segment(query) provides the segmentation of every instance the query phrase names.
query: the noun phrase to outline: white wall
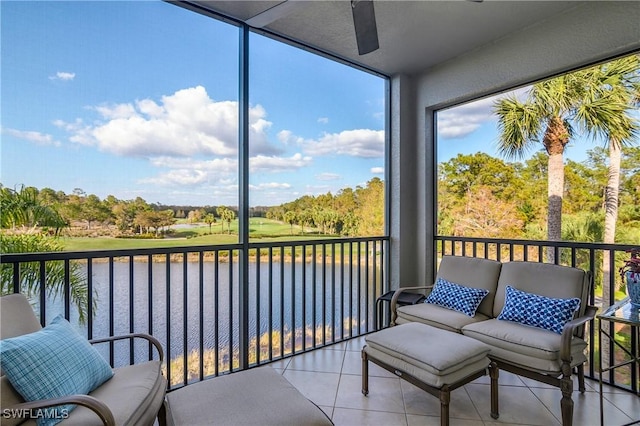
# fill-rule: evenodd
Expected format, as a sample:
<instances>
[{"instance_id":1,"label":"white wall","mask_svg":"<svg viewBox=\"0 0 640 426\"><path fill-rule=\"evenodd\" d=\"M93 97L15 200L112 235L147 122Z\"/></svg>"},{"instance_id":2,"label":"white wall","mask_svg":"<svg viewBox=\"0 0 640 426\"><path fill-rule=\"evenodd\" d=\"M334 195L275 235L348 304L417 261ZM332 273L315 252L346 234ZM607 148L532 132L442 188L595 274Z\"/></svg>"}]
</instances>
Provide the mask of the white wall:
<instances>
[{"instance_id":1,"label":"white wall","mask_svg":"<svg viewBox=\"0 0 640 426\"><path fill-rule=\"evenodd\" d=\"M541 79L628 53L640 50L640 1L608 1L603 2L581 2L565 13L520 31L508 37L432 68L417 76L393 76L391 82L392 92L390 181L391 187L391 250L392 264L390 270L392 287L420 285L431 282L433 274L433 225L434 221L433 186L435 159L433 146L434 136L433 110L525 85Z\"/></svg>"}]
</instances>

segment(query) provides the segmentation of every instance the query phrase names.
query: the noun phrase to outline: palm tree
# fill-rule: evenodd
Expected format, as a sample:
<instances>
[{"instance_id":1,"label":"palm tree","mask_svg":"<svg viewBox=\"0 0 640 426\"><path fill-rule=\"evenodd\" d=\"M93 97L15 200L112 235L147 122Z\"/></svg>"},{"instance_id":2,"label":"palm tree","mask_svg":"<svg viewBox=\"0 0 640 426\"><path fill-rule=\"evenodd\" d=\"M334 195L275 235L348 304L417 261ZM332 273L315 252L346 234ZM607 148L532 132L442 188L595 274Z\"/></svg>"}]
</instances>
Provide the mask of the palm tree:
<instances>
[{"instance_id":1,"label":"palm tree","mask_svg":"<svg viewBox=\"0 0 640 426\"><path fill-rule=\"evenodd\" d=\"M18 190L12 190L4 187L0 188L0 209L1 215L0 252L4 254L17 253L62 251L63 249L57 238L46 235L40 231L38 227L52 227L57 230L67 225L56 209L43 203L39 197L37 188L23 186ZM30 299L37 298L41 291L45 291L49 297L55 299L65 294L66 268L63 261L47 261L44 270L44 281L41 275L40 263L36 262L28 262L20 265L20 290ZM70 299L77 308L80 322L85 322L89 302L87 282L81 270L80 264L72 262L69 266L69 283ZM4 264L0 269L0 296L14 292L14 265ZM45 290L40 287L45 280ZM10 228L10 232L3 231Z\"/></svg>"},{"instance_id":2,"label":"palm tree","mask_svg":"<svg viewBox=\"0 0 640 426\"><path fill-rule=\"evenodd\" d=\"M526 100L522 102L513 96L495 101L494 110L498 117L498 126L500 133L498 148L501 154L511 158L521 158L534 145L541 143L548 155L548 195L547 240L552 241L561 240L562 220L562 206L564 182L564 167L563 156L565 148L577 129L593 136L602 135L609 135L609 146L619 146L629 142L631 134L627 131L634 127L628 112L632 106L622 93L626 93L628 81L623 70L629 66L619 66L617 62L634 61L627 58L568 74L533 85ZM550 250L546 259L551 262L555 261L554 252Z\"/></svg>"},{"instance_id":3,"label":"palm tree","mask_svg":"<svg viewBox=\"0 0 640 426\"><path fill-rule=\"evenodd\" d=\"M39 226L53 228L57 231L61 228L66 227L67 223L55 208L42 202L37 189L33 187L20 186L20 189L12 189L4 187L0 187L0 227L7 229L15 229L19 227L32 230Z\"/></svg>"},{"instance_id":4,"label":"palm tree","mask_svg":"<svg viewBox=\"0 0 640 426\"><path fill-rule=\"evenodd\" d=\"M236 215L234 211L228 208L225 208L224 212L223 210L223 215L222 220L227 222L228 234L231 234L230 228L231 224L231 222L235 219Z\"/></svg>"},{"instance_id":5,"label":"palm tree","mask_svg":"<svg viewBox=\"0 0 640 426\"><path fill-rule=\"evenodd\" d=\"M224 223L226 220L227 213L228 208L224 206L218 206L216 210L216 214L220 217L222 226L221 228L221 232L224 232Z\"/></svg>"},{"instance_id":6,"label":"palm tree","mask_svg":"<svg viewBox=\"0 0 640 426\"><path fill-rule=\"evenodd\" d=\"M587 83L582 94L583 99L595 97L595 101L582 103L587 106L578 109L578 117L585 117L580 120L584 124L587 131L594 135L598 135L607 142L609 153L609 165L604 204L605 215L603 243L614 243L618 213L621 158L622 147L629 144L636 139L640 130L638 118L629 113L640 104L640 56L632 55L627 57L584 71L584 77ZM607 252L603 255L603 300L606 305L611 298L610 289L610 258ZM597 109L596 114L584 109L591 104L596 105Z\"/></svg>"},{"instance_id":7,"label":"palm tree","mask_svg":"<svg viewBox=\"0 0 640 426\"><path fill-rule=\"evenodd\" d=\"M212 213L208 213L204 218L204 222L209 225L209 233L213 232L212 231L212 224L217 222L213 214Z\"/></svg>"},{"instance_id":8,"label":"palm tree","mask_svg":"<svg viewBox=\"0 0 640 426\"><path fill-rule=\"evenodd\" d=\"M290 224L291 229L290 230L291 235L293 235L293 227L295 223L298 218L295 212L293 211L288 211L284 213L284 218L283 218L285 223Z\"/></svg>"}]
</instances>

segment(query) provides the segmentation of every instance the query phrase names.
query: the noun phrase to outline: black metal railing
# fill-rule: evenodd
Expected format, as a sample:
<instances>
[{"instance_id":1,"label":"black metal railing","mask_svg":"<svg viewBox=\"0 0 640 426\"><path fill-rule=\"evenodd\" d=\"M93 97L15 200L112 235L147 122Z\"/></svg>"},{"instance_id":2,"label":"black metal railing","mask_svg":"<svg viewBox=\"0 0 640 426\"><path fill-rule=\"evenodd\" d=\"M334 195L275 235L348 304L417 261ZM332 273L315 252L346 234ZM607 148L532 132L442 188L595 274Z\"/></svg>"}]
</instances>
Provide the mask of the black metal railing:
<instances>
[{"instance_id":1,"label":"black metal railing","mask_svg":"<svg viewBox=\"0 0 640 426\"><path fill-rule=\"evenodd\" d=\"M444 255L453 255L485 258L500 261L518 261L551 262L562 265L581 268L590 272L594 281L589 298L589 304L599 307L601 311L625 296L620 287L621 281L617 271L629 255L625 251L638 246L619 244L609 244L555 241L514 240L488 238L476 238L445 236L436 236L435 241L438 260ZM637 369L633 363L625 367L609 371L602 380L609 384L638 393L640 385ZM589 345L587 376L598 379L596 368L598 364L598 327L593 320L585 331ZM608 322L606 326L610 335L615 337L617 341L633 353L637 353L639 342L629 326L615 326ZM603 342L603 365L610 365L628 360L628 355L616 345ZM610 267L605 271L602 264L606 255Z\"/></svg>"},{"instance_id":2,"label":"black metal railing","mask_svg":"<svg viewBox=\"0 0 640 426\"><path fill-rule=\"evenodd\" d=\"M375 329L375 300L389 290L388 269L389 238L384 237L257 243L218 245L213 246L73 252L5 254L1 258L3 292L25 292L28 280L35 280L39 290L33 299L36 311L43 325L61 313L91 339L133 332L144 332L156 336L166 348L166 373L172 389L209 377L266 363L364 334ZM619 293L617 269L630 245L492 239L437 236L435 241L438 258L446 254L487 258L503 261L525 260L544 262L552 251L554 263L582 268L591 272L595 283L590 295L590 304L606 307L625 295ZM153 357L148 344L119 342L102 345L99 349L114 367ZM638 392L638 376L633 366L610 372L604 379L609 384ZM588 377L597 378L597 326L590 324L587 331L589 346ZM80 275L80 282L87 289L86 321L82 324L71 292L78 283L73 274ZM639 342L628 329L611 327L608 331L636 352ZM56 264L62 272L62 283L57 283L58 293L51 293L50 266ZM604 355L605 365L627 355L615 345L610 345ZM611 267L607 272L602 270L602 256L608 256ZM607 285L609 300L601 300L602 288ZM243 300L240 296L243 284L248 290Z\"/></svg>"},{"instance_id":3,"label":"black metal railing","mask_svg":"<svg viewBox=\"0 0 640 426\"><path fill-rule=\"evenodd\" d=\"M150 333L161 341L167 354L165 368L172 389L209 377L266 363L374 331L374 310L377 297L389 290L387 275L388 237L357 238L255 243L220 245L216 246L74 252L7 254L1 257L3 292L26 292L29 284L38 290L32 298L41 323L46 325L55 315L62 314L90 339L135 332ZM153 357L148 344L120 342L97 347L114 367ZM81 287L87 288L86 321L82 323L73 295ZM53 283L52 269L63 271L61 282Z\"/></svg>"}]
</instances>

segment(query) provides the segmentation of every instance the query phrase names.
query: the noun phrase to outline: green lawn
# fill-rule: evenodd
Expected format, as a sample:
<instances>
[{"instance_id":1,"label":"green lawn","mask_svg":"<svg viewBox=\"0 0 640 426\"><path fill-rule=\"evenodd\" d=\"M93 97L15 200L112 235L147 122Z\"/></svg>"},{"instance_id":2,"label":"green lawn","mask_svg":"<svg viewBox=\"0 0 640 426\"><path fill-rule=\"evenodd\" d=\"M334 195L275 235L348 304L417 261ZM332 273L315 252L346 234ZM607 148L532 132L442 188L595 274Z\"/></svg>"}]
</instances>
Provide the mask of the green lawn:
<instances>
[{"instance_id":1,"label":"green lawn","mask_svg":"<svg viewBox=\"0 0 640 426\"><path fill-rule=\"evenodd\" d=\"M67 237L62 239L65 251L113 250L124 249L170 247L207 245L226 244L238 243L238 219L231 222L231 235L227 230L227 224L225 223L223 233L221 223L212 224L211 230L205 223L199 226L184 228L175 228L171 237L160 239L117 238L107 237ZM331 237L320 234L314 229L306 229L303 235L300 227L294 224L293 235L291 226L278 221L262 218L250 218L249 225L250 238L254 241L280 241L303 240L315 238L326 238Z\"/></svg>"}]
</instances>

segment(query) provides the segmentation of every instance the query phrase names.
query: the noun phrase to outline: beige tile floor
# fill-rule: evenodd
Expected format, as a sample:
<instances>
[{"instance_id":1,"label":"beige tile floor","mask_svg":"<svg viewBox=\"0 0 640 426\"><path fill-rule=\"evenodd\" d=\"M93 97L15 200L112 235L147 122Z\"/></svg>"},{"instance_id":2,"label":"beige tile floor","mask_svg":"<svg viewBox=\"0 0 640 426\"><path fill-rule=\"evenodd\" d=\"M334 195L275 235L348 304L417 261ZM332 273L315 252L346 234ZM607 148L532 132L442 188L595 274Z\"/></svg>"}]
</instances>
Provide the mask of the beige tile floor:
<instances>
[{"instance_id":1,"label":"beige tile floor","mask_svg":"<svg viewBox=\"0 0 640 426\"><path fill-rule=\"evenodd\" d=\"M361 364L360 351L364 343L364 336L273 363L268 365L278 370L301 392L324 410L337 426L366 425L395 426L440 425L438 399L373 364L369 364L369 394L366 398L361 392ZM490 397L489 380L486 376L452 392L450 410L451 425L469 426L510 425L560 425L560 389L500 371L500 419L494 420L489 416ZM640 398L632 393L608 387L604 392L604 402L605 422L607 426L621 425L640 419ZM599 408L598 381L587 380L585 394L574 391L574 425L579 426L599 425Z\"/></svg>"}]
</instances>

